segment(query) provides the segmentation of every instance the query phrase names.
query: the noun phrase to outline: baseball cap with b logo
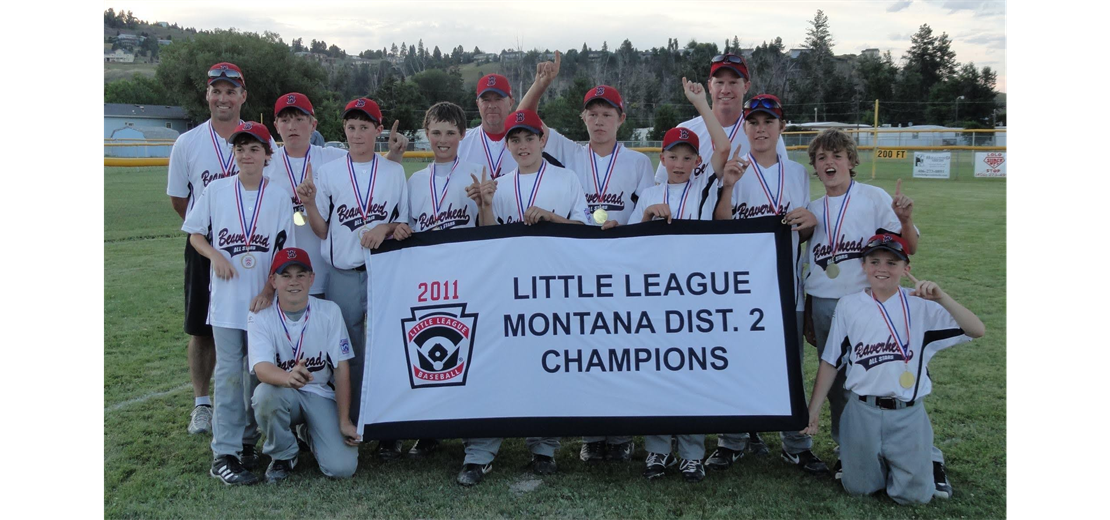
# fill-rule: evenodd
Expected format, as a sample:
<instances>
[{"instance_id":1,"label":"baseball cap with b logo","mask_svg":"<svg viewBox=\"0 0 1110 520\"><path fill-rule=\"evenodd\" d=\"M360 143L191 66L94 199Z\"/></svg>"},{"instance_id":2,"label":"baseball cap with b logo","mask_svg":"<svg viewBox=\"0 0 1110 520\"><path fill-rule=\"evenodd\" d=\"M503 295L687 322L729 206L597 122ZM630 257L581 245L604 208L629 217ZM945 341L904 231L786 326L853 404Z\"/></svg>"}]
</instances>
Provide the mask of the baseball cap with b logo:
<instances>
[{"instance_id":1,"label":"baseball cap with b logo","mask_svg":"<svg viewBox=\"0 0 1110 520\"><path fill-rule=\"evenodd\" d=\"M700 150L699 139L696 133L685 128L681 127L676 127L667 131L663 138L662 147L664 151L668 150L679 144L686 144L693 147L695 151Z\"/></svg>"},{"instance_id":2,"label":"baseball cap with b logo","mask_svg":"<svg viewBox=\"0 0 1110 520\"><path fill-rule=\"evenodd\" d=\"M729 53L715 56L711 60L711 68L710 77L715 76L718 71L724 69L731 70L746 80L750 79L748 69L745 60L740 56Z\"/></svg>"},{"instance_id":3,"label":"baseball cap with b logo","mask_svg":"<svg viewBox=\"0 0 1110 520\"><path fill-rule=\"evenodd\" d=\"M214 65L210 68L207 74L207 84L210 85L217 81L226 81L238 87L245 88L245 78L237 65L227 62L222 62Z\"/></svg>"},{"instance_id":4,"label":"baseball cap with b logo","mask_svg":"<svg viewBox=\"0 0 1110 520\"><path fill-rule=\"evenodd\" d=\"M909 262L908 244L902 237L889 233L873 235L866 244L861 253L861 259L865 258L872 253L878 250L885 250L889 251L899 258L905 261Z\"/></svg>"},{"instance_id":5,"label":"baseball cap with b logo","mask_svg":"<svg viewBox=\"0 0 1110 520\"><path fill-rule=\"evenodd\" d=\"M230 136L227 142L234 142L235 138L240 134L246 134L250 135L261 142L268 145L272 139L267 127L263 124L251 121L247 121L240 124Z\"/></svg>"},{"instance_id":6,"label":"baseball cap with b logo","mask_svg":"<svg viewBox=\"0 0 1110 520\"><path fill-rule=\"evenodd\" d=\"M289 265L300 265L307 271L312 272L312 268L311 261L308 254L305 250L298 248L286 248L275 253L271 266L270 274L281 274Z\"/></svg>"},{"instance_id":7,"label":"baseball cap with b logo","mask_svg":"<svg viewBox=\"0 0 1110 520\"><path fill-rule=\"evenodd\" d=\"M382 114L376 102L367 98L358 98L348 103L345 108L342 117L343 119L347 119L348 114L354 111L361 112L369 117L376 123L381 124L382 120Z\"/></svg>"},{"instance_id":8,"label":"baseball cap with b logo","mask_svg":"<svg viewBox=\"0 0 1110 520\"><path fill-rule=\"evenodd\" d=\"M478 81L476 91L479 98L486 92L491 91L499 94L504 97L511 97L511 87L509 81L505 76L498 74L489 74L484 76Z\"/></svg>"},{"instance_id":9,"label":"baseball cap with b logo","mask_svg":"<svg viewBox=\"0 0 1110 520\"><path fill-rule=\"evenodd\" d=\"M504 130L506 134L517 128L522 128L538 135L543 135L543 125L542 121L536 112L529 110L519 110L509 115L505 121L505 126Z\"/></svg>"},{"instance_id":10,"label":"baseball cap with b logo","mask_svg":"<svg viewBox=\"0 0 1110 520\"><path fill-rule=\"evenodd\" d=\"M755 112L763 112L769 114L778 119L784 119L784 114L783 109L779 100L776 96L768 94L761 94L751 98L748 102L744 104L743 118L746 120L749 116Z\"/></svg>"},{"instance_id":11,"label":"baseball cap with b logo","mask_svg":"<svg viewBox=\"0 0 1110 520\"><path fill-rule=\"evenodd\" d=\"M282 111L288 108L294 108L299 110L310 116L314 116L314 110L312 105L308 98L304 94L293 92L279 97L275 104L274 111L275 118Z\"/></svg>"},{"instance_id":12,"label":"baseball cap with b logo","mask_svg":"<svg viewBox=\"0 0 1110 520\"><path fill-rule=\"evenodd\" d=\"M583 108L590 104L590 102L599 99L616 108L623 113L624 107L622 98L618 90L610 86L604 85L599 85L593 89L589 90L584 97Z\"/></svg>"}]
</instances>

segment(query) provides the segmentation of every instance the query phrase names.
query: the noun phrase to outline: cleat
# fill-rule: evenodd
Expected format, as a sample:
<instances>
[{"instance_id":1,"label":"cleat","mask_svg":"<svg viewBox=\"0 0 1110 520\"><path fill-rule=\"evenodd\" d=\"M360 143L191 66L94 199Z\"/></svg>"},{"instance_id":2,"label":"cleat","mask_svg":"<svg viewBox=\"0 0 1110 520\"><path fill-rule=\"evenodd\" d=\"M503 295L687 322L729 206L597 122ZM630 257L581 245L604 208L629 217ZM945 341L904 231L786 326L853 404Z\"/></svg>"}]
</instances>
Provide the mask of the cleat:
<instances>
[{"instance_id":1,"label":"cleat","mask_svg":"<svg viewBox=\"0 0 1110 520\"><path fill-rule=\"evenodd\" d=\"M754 455L760 456L769 455L769 449L757 432L749 432L749 441L747 446L747 450Z\"/></svg>"},{"instance_id":2,"label":"cleat","mask_svg":"<svg viewBox=\"0 0 1110 520\"><path fill-rule=\"evenodd\" d=\"M285 479L291 474L297 462L297 458L286 460L272 459L265 473L266 482L271 483L275 483Z\"/></svg>"},{"instance_id":3,"label":"cleat","mask_svg":"<svg viewBox=\"0 0 1110 520\"><path fill-rule=\"evenodd\" d=\"M437 449L439 445L439 441L436 439L419 439L410 449L407 453L408 458L415 459L425 458L433 454Z\"/></svg>"},{"instance_id":4,"label":"cleat","mask_svg":"<svg viewBox=\"0 0 1110 520\"><path fill-rule=\"evenodd\" d=\"M196 405L190 415L190 421L188 427L188 433L193 435L205 433L210 434L212 430L212 407L208 405Z\"/></svg>"},{"instance_id":5,"label":"cleat","mask_svg":"<svg viewBox=\"0 0 1110 520\"><path fill-rule=\"evenodd\" d=\"M789 454L783 449L782 454L783 460L790 464L794 465L811 474L818 475L828 472L828 468L826 464L813 454L811 450L805 450L797 454Z\"/></svg>"},{"instance_id":6,"label":"cleat","mask_svg":"<svg viewBox=\"0 0 1110 520\"><path fill-rule=\"evenodd\" d=\"M678 462L671 454L661 454L649 452L645 460L646 467L643 476L650 480L665 476L665 468L674 465Z\"/></svg>"},{"instance_id":7,"label":"cleat","mask_svg":"<svg viewBox=\"0 0 1110 520\"><path fill-rule=\"evenodd\" d=\"M584 462L596 462L604 460L606 457L606 449L605 441L594 441L596 442L583 443L580 452L580 459Z\"/></svg>"},{"instance_id":8,"label":"cleat","mask_svg":"<svg viewBox=\"0 0 1110 520\"><path fill-rule=\"evenodd\" d=\"M695 459L691 460L683 459L680 465L680 469L686 482L695 483L702 481L706 475L704 466L701 460Z\"/></svg>"},{"instance_id":9,"label":"cleat","mask_svg":"<svg viewBox=\"0 0 1110 520\"><path fill-rule=\"evenodd\" d=\"M606 460L617 462L626 462L630 461L634 452L635 448L634 442L630 441L629 442L617 444L607 444L606 449Z\"/></svg>"},{"instance_id":10,"label":"cleat","mask_svg":"<svg viewBox=\"0 0 1110 520\"><path fill-rule=\"evenodd\" d=\"M378 458L383 461L389 461L397 459L401 456L402 448L402 440L381 440L378 445L377 454Z\"/></svg>"},{"instance_id":11,"label":"cleat","mask_svg":"<svg viewBox=\"0 0 1110 520\"><path fill-rule=\"evenodd\" d=\"M258 467L259 460L259 456L255 445L250 444L244 445L240 455L240 460L243 467L248 470L253 471Z\"/></svg>"},{"instance_id":12,"label":"cleat","mask_svg":"<svg viewBox=\"0 0 1110 520\"><path fill-rule=\"evenodd\" d=\"M949 499L954 495L954 491L947 477L945 465L941 462L934 461L933 464L935 487L934 498Z\"/></svg>"},{"instance_id":13,"label":"cleat","mask_svg":"<svg viewBox=\"0 0 1110 520\"><path fill-rule=\"evenodd\" d=\"M735 462L744 456L744 452L722 447L718 447L705 462L705 466L714 470L723 470L727 469Z\"/></svg>"},{"instance_id":14,"label":"cleat","mask_svg":"<svg viewBox=\"0 0 1110 520\"><path fill-rule=\"evenodd\" d=\"M236 457L229 455L223 455L214 459L210 471L210 476L219 479L226 485L250 485L258 483L258 478L252 473L244 468L240 462Z\"/></svg>"},{"instance_id":15,"label":"cleat","mask_svg":"<svg viewBox=\"0 0 1110 520\"><path fill-rule=\"evenodd\" d=\"M472 463L462 465L464 466L458 475L456 480L458 484L469 487L477 484L481 482L485 474L491 472L493 468L492 462L484 465Z\"/></svg>"},{"instance_id":16,"label":"cleat","mask_svg":"<svg viewBox=\"0 0 1110 520\"><path fill-rule=\"evenodd\" d=\"M557 466L553 457L539 454L533 454L531 464L533 472L540 475L547 475L554 474L557 470Z\"/></svg>"}]
</instances>

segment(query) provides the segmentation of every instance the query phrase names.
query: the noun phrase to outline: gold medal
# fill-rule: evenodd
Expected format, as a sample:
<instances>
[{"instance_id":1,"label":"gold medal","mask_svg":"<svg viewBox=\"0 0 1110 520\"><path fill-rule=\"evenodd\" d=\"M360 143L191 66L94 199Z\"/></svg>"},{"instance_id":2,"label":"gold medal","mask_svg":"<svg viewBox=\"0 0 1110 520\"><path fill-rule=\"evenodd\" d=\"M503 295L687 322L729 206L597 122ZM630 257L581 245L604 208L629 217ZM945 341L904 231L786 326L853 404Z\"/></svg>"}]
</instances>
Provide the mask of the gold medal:
<instances>
[{"instance_id":1,"label":"gold medal","mask_svg":"<svg viewBox=\"0 0 1110 520\"><path fill-rule=\"evenodd\" d=\"M257 264L253 255L248 253L249 254L244 254L241 258L241 264L244 268L248 269L252 269Z\"/></svg>"},{"instance_id":2,"label":"gold medal","mask_svg":"<svg viewBox=\"0 0 1110 520\"><path fill-rule=\"evenodd\" d=\"M360 240L365 235L370 231L369 225L365 225L360 228L359 233Z\"/></svg>"},{"instance_id":3,"label":"gold medal","mask_svg":"<svg viewBox=\"0 0 1110 520\"><path fill-rule=\"evenodd\" d=\"M593 217L594 221L598 224L604 224L608 220L608 216L607 211L601 208L599 208L593 212Z\"/></svg>"},{"instance_id":4,"label":"gold medal","mask_svg":"<svg viewBox=\"0 0 1110 520\"><path fill-rule=\"evenodd\" d=\"M296 211L293 216L293 221L296 226L304 226L306 222L305 218L303 213L299 211Z\"/></svg>"},{"instance_id":5,"label":"gold medal","mask_svg":"<svg viewBox=\"0 0 1110 520\"><path fill-rule=\"evenodd\" d=\"M906 389L910 389L914 386L915 378L913 374L908 371L904 371L899 378L899 382L902 387Z\"/></svg>"},{"instance_id":6,"label":"gold medal","mask_svg":"<svg viewBox=\"0 0 1110 520\"><path fill-rule=\"evenodd\" d=\"M837 278L840 273L839 267L834 263L830 262L827 266L825 270L827 276L831 279Z\"/></svg>"}]
</instances>

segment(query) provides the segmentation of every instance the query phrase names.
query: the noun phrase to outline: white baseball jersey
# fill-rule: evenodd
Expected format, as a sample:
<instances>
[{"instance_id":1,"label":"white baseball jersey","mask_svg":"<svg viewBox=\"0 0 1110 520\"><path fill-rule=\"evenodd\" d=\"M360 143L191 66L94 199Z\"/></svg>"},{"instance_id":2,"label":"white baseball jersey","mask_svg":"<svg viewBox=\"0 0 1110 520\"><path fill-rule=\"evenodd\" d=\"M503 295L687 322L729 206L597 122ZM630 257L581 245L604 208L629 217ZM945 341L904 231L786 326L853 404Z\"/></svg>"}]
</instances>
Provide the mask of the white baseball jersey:
<instances>
[{"instance_id":1,"label":"white baseball jersey","mask_svg":"<svg viewBox=\"0 0 1110 520\"><path fill-rule=\"evenodd\" d=\"M499 225L522 221L522 213L532 206L536 206L568 219L585 223L592 218L587 209L585 195L576 175L572 171L552 165L545 160L539 172L528 174L522 174L514 170L498 179L498 187L493 200L492 208Z\"/></svg>"},{"instance_id":2,"label":"white baseball jersey","mask_svg":"<svg viewBox=\"0 0 1110 520\"><path fill-rule=\"evenodd\" d=\"M578 146L576 151L566 159L565 167L575 173L584 191L588 210L591 214L598 209L604 209L607 213L607 219L616 221L622 225L629 223L629 217L643 191L654 185L651 169L651 161L646 155L618 144L607 157L599 157L588 145ZM590 218L587 224L601 226L594 219Z\"/></svg>"},{"instance_id":3,"label":"white baseball jersey","mask_svg":"<svg viewBox=\"0 0 1110 520\"><path fill-rule=\"evenodd\" d=\"M480 180L482 176L482 165L474 163L468 163L458 160L456 162L440 164L434 163L415 173L408 179L407 188L409 200L409 226L416 232L472 227L477 226L478 210L477 204L467 196L466 188L473 183L472 175ZM433 184L432 180L433 169L435 174Z\"/></svg>"},{"instance_id":4,"label":"white baseball jersey","mask_svg":"<svg viewBox=\"0 0 1110 520\"><path fill-rule=\"evenodd\" d=\"M183 232L205 234L211 245L231 263L236 275L228 280L219 279L211 269L209 313L207 323L213 326L246 330L248 312L251 300L265 288L274 252L297 245L293 234L292 210L286 198L270 189L273 183L265 180L257 191L244 190L237 177L215 180L204 191L182 226ZM253 233L244 230L253 226ZM249 246L245 237L250 234Z\"/></svg>"},{"instance_id":5,"label":"white baseball jersey","mask_svg":"<svg viewBox=\"0 0 1110 520\"><path fill-rule=\"evenodd\" d=\"M264 171L264 175L272 181L269 188L274 190L275 194L280 193L289 199L294 213L301 212L305 218L304 225L294 227L294 233L298 246L308 252L313 265L320 266L324 265L320 250L321 241L313 232L307 221L307 214L294 190L303 180L307 174L305 157L297 158L287 156L284 146L276 151ZM311 145L307 155L314 172L314 179L321 167L330 161L345 158L347 151L337 148L327 148ZM327 269L320 269L316 274L310 293L315 294L324 294L327 283L328 273Z\"/></svg>"},{"instance_id":6,"label":"white baseball jersey","mask_svg":"<svg viewBox=\"0 0 1110 520\"><path fill-rule=\"evenodd\" d=\"M836 299L869 287L861 259L862 250L869 238L883 230L898 234L902 231L900 222L892 209L893 198L880 188L853 181L848 194L834 197L824 196L809 203L808 208L817 218L817 226L808 242L809 268L804 284L806 293L818 297ZM827 200L829 212L827 226L834 227L847 197L848 206L843 215L834 258L825 217L825 208ZM828 278L826 268L833 259L840 270L836 279Z\"/></svg>"},{"instance_id":7,"label":"white baseball jersey","mask_svg":"<svg viewBox=\"0 0 1110 520\"><path fill-rule=\"evenodd\" d=\"M336 303L309 296L307 310L296 320L292 320L280 310L277 301L257 313L249 313L247 326L250 373L255 373L255 365L264 362L270 362L288 373L297 362L299 356L314 379L298 390L334 400L334 370L340 362L354 357L340 309ZM295 354L293 348L299 344L299 351Z\"/></svg>"},{"instance_id":8,"label":"white baseball jersey","mask_svg":"<svg viewBox=\"0 0 1110 520\"><path fill-rule=\"evenodd\" d=\"M711 162L713 147L712 139L701 116L697 116L676 126L689 129L699 137L699 154L702 159L702 163L694 172L695 177L708 176L714 172ZM730 138L732 145L730 156L739 148L741 154L750 154L750 147L747 137L742 128L743 119L738 119L736 124L724 128L725 132ZM667 173L661 162L655 172L655 183L660 184L667 182ZM783 157L789 157L781 134L776 147L776 153Z\"/></svg>"},{"instance_id":9,"label":"white baseball jersey","mask_svg":"<svg viewBox=\"0 0 1110 520\"><path fill-rule=\"evenodd\" d=\"M402 166L375 154L372 161L355 163L349 161L349 155L342 159L332 161L321 167L319 174L313 173L317 191L317 206L322 216L329 223L327 236L321 243L321 253L329 264L340 269L352 269L365 265L365 260L360 238L363 228L371 229L383 224L409 221L409 211L406 179ZM360 208L360 199L367 209Z\"/></svg>"},{"instance_id":10,"label":"white baseball jersey","mask_svg":"<svg viewBox=\"0 0 1110 520\"><path fill-rule=\"evenodd\" d=\"M743 219L775 215L784 215L797 208L807 207L809 200L809 188L810 178L804 166L779 155L781 160L772 165L764 167L757 164L752 156L747 157L751 164L737 183L733 187L731 195L732 219ZM799 232L791 232L795 282L795 297L798 310L804 310L804 294L802 286L802 256ZM703 206L702 215L703 220L712 220L717 201L720 183L719 179L708 192L706 202Z\"/></svg>"},{"instance_id":11,"label":"white baseball jersey","mask_svg":"<svg viewBox=\"0 0 1110 520\"><path fill-rule=\"evenodd\" d=\"M504 138L493 140L479 126L468 130L460 143L458 156L461 161L485 166L491 177L496 178L503 176L517 169L517 165L511 153L505 146ZM548 140L543 151L553 157L565 166L568 157L572 155L579 146L566 138L553 129L549 129Z\"/></svg>"},{"instance_id":12,"label":"white baseball jersey","mask_svg":"<svg viewBox=\"0 0 1110 520\"><path fill-rule=\"evenodd\" d=\"M641 223L646 209L651 205L666 203L671 209L672 219L700 220L699 210L700 184L699 180L691 180L685 183L675 184L666 183L653 186L644 190L629 218L629 224Z\"/></svg>"},{"instance_id":13,"label":"white baseball jersey","mask_svg":"<svg viewBox=\"0 0 1110 520\"><path fill-rule=\"evenodd\" d=\"M205 188L214 180L235 175L240 171L234 161L231 144L214 132L211 125L211 119L178 137L171 150L168 173L167 195L188 199L186 218ZM271 139L271 150L277 150L276 143Z\"/></svg>"},{"instance_id":14,"label":"white baseball jersey","mask_svg":"<svg viewBox=\"0 0 1110 520\"><path fill-rule=\"evenodd\" d=\"M907 341L905 314L901 297L897 293L882 303L890 319L889 326L870 291L859 291L841 298L836 307L822 360L838 367L847 364L845 388L859 395L885 397L893 397L906 402L924 397L930 393L932 385L926 369L929 360L939 351L957 344L971 341L954 319L939 303L908 295L909 289L902 289L909 308L908 363L898 343ZM913 375L915 384L910 388L903 388L898 380L907 369Z\"/></svg>"}]
</instances>

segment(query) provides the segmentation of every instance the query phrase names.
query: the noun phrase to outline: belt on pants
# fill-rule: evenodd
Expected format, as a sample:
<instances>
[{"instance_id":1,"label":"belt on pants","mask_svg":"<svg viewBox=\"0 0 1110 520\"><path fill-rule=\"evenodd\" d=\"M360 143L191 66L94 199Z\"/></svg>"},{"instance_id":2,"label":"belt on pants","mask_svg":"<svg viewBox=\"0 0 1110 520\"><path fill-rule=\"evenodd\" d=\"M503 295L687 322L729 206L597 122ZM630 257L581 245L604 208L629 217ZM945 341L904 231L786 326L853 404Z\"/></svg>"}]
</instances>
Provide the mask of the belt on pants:
<instances>
[{"instance_id":1,"label":"belt on pants","mask_svg":"<svg viewBox=\"0 0 1110 520\"><path fill-rule=\"evenodd\" d=\"M913 406L916 401L902 401L893 397L881 397L857 395L858 400L867 404L881 409L892 410L897 410Z\"/></svg>"}]
</instances>

